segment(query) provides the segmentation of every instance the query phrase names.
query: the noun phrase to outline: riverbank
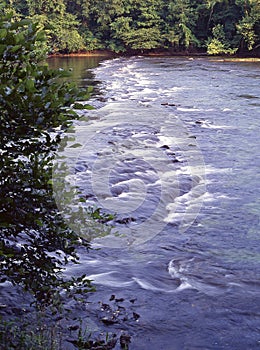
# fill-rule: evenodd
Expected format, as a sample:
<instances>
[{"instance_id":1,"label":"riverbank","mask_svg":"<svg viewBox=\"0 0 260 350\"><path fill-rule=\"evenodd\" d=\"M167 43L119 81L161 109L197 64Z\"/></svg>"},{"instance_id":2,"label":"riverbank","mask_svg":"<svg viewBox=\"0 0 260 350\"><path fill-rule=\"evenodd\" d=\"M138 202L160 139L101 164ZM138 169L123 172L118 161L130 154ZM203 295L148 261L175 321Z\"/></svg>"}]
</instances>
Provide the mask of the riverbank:
<instances>
[{"instance_id":1,"label":"riverbank","mask_svg":"<svg viewBox=\"0 0 260 350\"><path fill-rule=\"evenodd\" d=\"M192 51L188 52L189 51L183 51L177 52L168 50L148 51L147 52L138 50L133 50L125 52L117 53L110 50L92 50L94 51L89 51L70 53L58 53L49 55L49 58L62 57L105 57L109 58L126 57L138 56L149 57L191 57L189 58L206 57L215 61L225 61L256 62L260 62L260 52L253 54L249 55L249 54L243 53L232 55L219 55L214 56L212 55L208 55L207 52L200 51L196 52Z\"/></svg>"}]
</instances>

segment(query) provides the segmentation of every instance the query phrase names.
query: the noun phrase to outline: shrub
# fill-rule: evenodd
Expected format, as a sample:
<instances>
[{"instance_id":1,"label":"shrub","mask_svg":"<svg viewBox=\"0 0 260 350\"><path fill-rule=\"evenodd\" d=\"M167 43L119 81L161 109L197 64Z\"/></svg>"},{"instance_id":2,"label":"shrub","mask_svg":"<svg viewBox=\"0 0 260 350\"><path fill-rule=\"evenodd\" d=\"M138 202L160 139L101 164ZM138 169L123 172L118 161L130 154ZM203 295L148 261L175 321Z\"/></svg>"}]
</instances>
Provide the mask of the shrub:
<instances>
[{"instance_id":1,"label":"shrub","mask_svg":"<svg viewBox=\"0 0 260 350\"><path fill-rule=\"evenodd\" d=\"M60 71L50 70L45 62L45 54L40 48L45 42L45 36L43 32L38 30L36 25L28 20L14 21L12 15L0 15L0 120L1 124L0 139L1 164L0 171L0 228L1 232L0 245L0 261L1 269L0 282L8 281L22 286L33 293L38 303L58 307L60 302L60 291L64 289L70 290L73 285L75 292L86 292L93 289L88 280L83 277L69 281L65 279L62 273L65 264L69 261L77 263L78 259L76 248L79 243L85 245L87 249L90 245L78 237L72 230L67 227L59 213L52 195L52 163L57 146L60 140L60 133L54 128L65 129L77 115L70 108L74 101L86 97L72 83L60 81L67 73Z\"/></svg>"}]
</instances>

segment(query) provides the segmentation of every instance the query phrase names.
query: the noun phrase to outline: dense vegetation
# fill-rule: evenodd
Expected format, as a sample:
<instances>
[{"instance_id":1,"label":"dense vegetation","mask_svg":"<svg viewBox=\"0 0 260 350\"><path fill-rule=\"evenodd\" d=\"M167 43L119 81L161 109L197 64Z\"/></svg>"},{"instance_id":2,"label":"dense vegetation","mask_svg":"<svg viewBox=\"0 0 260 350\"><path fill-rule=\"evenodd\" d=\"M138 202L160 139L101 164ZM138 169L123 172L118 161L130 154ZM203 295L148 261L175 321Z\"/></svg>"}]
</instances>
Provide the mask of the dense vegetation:
<instances>
[{"instance_id":1,"label":"dense vegetation","mask_svg":"<svg viewBox=\"0 0 260 350\"><path fill-rule=\"evenodd\" d=\"M52 191L52 164L55 153L60 140L60 133L54 128L65 129L76 115L70 108L75 101L87 97L71 83L60 82L66 72L50 70L44 61L45 55L40 48L45 43L44 32L38 30L36 25L28 20L16 21L9 15L1 14L0 19L0 118L1 125L0 134L0 152L1 156L0 183L0 264L1 269L0 282L8 281L22 286L33 293L36 301L42 305L58 306L60 302L60 291L65 289L69 290L73 287L75 291L92 290L88 280L82 279L67 281L62 274L64 264L70 261L77 262L76 248L78 244L88 247L88 243L79 238L73 231L66 226L57 208Z\"/></svg>"},{"instance_id":2,"label":"dense vegetation","mask_svg":"<svg viewBox=\"0 0 260 350\"><path fill-rule=\"evenodd\" d=\"M0 175L0 279L1 293L0 316L0 348L4 350L21 349L56 350L65 349L69 341L79 349L113 349L117 340L107 335L105 340L100 339L101 335L92 336L79 316L71 316L72 306L83 306L86 294L95 290L85 275L70 278L64 274L65 266L79 263L78 246L82 251L90 249L89 243L67 226L53 196L53 182L60 184L61 198L66 191L66 186L53 176L52 172L56 153L62 138L64 147L67 140L64 131L72 124L72 120L78 117L74 109L92 107L83 103L89 96L90 89L79 90L76 85L68 81L69 73L62 70L50 70L46 62L47 49L45 32L29 19L20 19L7 11L4 3L0 3L0 151L1 158ZM103 218L98 210L86 208L86 212L94 227ZM75 199L75 204L82 203L83 198Z\"/></svg>"},{"instance_id":3,"label":"dense vegetation","mask_svg":"<svg viewBox=\"0 0 260 350\"><path fill-rule=\"evenodd\" d=\"M144 0L47 0L43 1L21 0L9 0L9 9L14 9L18 18L30 18L47 32L50 52L60 52L67 53L86 50L107 49L117 52L127 52L164 49L174 52L184 51L191 52L206 51L210 54L215 54L256 51L260 44L260 0Z\"/></svg>"}]
</instances>

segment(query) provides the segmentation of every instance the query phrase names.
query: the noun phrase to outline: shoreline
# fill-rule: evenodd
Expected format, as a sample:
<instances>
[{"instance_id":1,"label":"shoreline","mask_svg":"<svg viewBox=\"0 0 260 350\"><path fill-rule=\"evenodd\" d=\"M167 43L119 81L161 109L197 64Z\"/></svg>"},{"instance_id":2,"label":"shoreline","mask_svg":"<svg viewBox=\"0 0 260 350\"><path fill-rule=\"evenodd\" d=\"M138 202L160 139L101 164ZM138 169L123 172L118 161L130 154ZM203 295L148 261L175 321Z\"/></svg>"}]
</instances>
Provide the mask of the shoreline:
<instances>
[{"instance_id":1,"label":"shoreline","mask_svg":"<svg viewBox=\"0 0 260 350\"><path fill-rule=\"evenodd\" d=\"M177 57L202 58L206 58L211 60L220 61L229 61L252 62L260 62L260 57L253 55L238 55L240 54L234 55L209 55L204 52L172 52L168 51L154 52L134 52L116 53L112 51L106 50L94 50L92 51L79 52L71 53L60 53L52 54L48 55L48 58L76 57L108 57L112 58L127 57L135 56L152 57L173 57L171 58Z\"/></svg>"}]
</instances>

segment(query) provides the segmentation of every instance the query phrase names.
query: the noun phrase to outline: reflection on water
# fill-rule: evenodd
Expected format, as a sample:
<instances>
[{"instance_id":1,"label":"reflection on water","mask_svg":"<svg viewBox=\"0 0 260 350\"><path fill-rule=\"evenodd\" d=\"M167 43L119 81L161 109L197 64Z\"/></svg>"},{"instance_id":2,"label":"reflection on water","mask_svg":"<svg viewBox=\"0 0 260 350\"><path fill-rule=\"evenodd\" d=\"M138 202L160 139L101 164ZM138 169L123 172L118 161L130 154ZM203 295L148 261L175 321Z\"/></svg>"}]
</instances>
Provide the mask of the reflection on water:
<instances>
[{"instance_id":1,"label":"reflection on water","mask_svg":"<svg viewBox=\"0 0 260 350\"><path fill-rule=\"evenodd\" d=\"M88 299L94 302L98 300L108 301L111 294L127 299L136 300L132 307L141 316L136 323L128 324L132 338L131 348L137 350L178 349L258 349L260 342L260 250L259 214L260 210L259 193L260 168L259 149L259 83L260 65L256 62L217 62L201 58L191 60L187 58L153 58L131 57L104 61L90 73L100 82L99 87L105 102L93 98L91 102L99 108L90 122L79 123L76 134L82 144L93 131L92 139L79 150L80 155L76 160L74 179L88 197L91 204L101 205L106 210L105 200L113 204L121 200L122 212L118 220L113 222L119 233L134 232L139 222L147 222L142 226L142 233L146 238L154 227L148 220L160 202L164 204L163 216L157 218L165 222L159 231L138 245L121 245L119 250L112 244L109 248L104 238L94 240L92 244L102 248L82 257L82 264L72 270L68 270L68 274L86 273L97 283L98 291ZM83 84L89 73L83 63L81 69L76 58L66 60L67 67L76 65L75 76ZM180 231L179 226L183 216L196 210L199 198L199 209L187 228ZM141 192L146 198L136 210L128 200ZM169 189L166 203L160 200L164 180ZM161 154L161 163L155 163L154 158L148 156L152 149L157 160ZM92 183L94 171L102 181ZM102 169L109 169L105 184ZM134 179L137 192L130 186Z\"/></svg>"},{"instance_id":2,"label":"reflection on water","mask_svg":"<svg viewBox=\"0 0 260 350\"><path fill-rule=\"evenodd\" d=\"M82 87L90 85L96 85L97 82L94 81L94 75L90 70L97 67L99 63L107 58L103 56L94 56L86 57L82 56L74 57L73 56L69 57L66 56L62 57L54 56L47 59L48 64L51 69L59 69L61 68L68 71L72 71L72 75L71 79L76 82L78 86Z\"/></svg>"}]
</instances>

